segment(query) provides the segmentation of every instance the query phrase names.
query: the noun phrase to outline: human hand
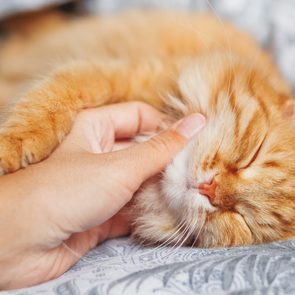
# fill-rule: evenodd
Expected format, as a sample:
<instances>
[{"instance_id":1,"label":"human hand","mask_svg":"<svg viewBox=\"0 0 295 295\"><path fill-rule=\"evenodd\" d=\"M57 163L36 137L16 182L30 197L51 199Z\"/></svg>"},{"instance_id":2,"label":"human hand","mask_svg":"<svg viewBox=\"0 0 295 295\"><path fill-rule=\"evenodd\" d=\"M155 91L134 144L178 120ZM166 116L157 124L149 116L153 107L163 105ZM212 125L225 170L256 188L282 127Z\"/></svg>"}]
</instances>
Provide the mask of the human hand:
<instances>
[{"instance_id":1,"label":"human hand","mask_svg":"<svg viewBox=\"0 0 295 295\"><path fill-rule=\"evenodd\" d=\"M204 118L197 114L192 115L145 143L137 144L119 151L112 152L116 140L134 137L137 133L155 131L166 117L148 105L141 103L124 103L81 112L77 118L70 134L55 152L46 160L14 174L4 176L0 178L1 195L0 250L2 254L0 258L0 269L5 270L0 279L0 288L15 288L33 285L57 277L67 270L84 254L103 240L129 233L129 222L119 211L126 204L144 181L155 174L160 172L185 145L204 125Z\"/></svg>"}]
</instances>

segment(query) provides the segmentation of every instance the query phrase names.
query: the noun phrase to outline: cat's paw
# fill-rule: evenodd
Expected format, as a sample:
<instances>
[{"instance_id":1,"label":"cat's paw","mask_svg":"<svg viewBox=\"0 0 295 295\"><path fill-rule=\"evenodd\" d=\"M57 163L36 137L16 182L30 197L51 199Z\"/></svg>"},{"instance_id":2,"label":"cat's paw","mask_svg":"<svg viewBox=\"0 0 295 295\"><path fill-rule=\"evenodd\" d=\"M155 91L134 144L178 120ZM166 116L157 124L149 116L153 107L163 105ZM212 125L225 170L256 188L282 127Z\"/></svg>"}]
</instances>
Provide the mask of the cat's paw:
<instances>
[{"instance_id":1,"label":"cat's paw","mask_svg":"<svg viewBox=\"0 0 295 295\"><path fill-rule=\"evenodd\" d=\"M0 175L13 172L16 171L22 167L22 144L21 140L12 136L6 135L0 135Z\"/></svg>"},{"instance_id":2,"label":"cat's paw","mask_svg":"<svg viewBox=\"0 0 295 295\"><path fill-rule=\"evenodd\" d=\"M42 145L38 144L40 142L35 138L22 138L14 135L0 134L0 175L14 172L20 169L25 167L30 164L38 162L45 158L48 154L48 151L41 148Z\"/></svg>"}]
</instances>

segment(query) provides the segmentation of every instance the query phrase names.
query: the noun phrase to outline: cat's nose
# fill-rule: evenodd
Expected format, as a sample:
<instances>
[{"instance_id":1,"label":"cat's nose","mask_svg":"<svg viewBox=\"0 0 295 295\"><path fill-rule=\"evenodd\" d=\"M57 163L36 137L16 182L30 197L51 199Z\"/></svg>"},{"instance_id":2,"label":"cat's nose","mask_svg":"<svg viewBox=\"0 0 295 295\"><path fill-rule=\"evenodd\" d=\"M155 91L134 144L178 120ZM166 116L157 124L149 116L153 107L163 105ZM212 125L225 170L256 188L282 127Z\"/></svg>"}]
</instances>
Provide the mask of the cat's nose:
<instances>
[{"instance_id":1,"label":"cat's nose","mask_svg":"<svg viewBox=\"0 0 295 295\"><path fill-rule=\"evenodd\" d=\"M199 193L208 197L211 202L214 201L215 197L215 194L217 185L215 180L213 179L211 183L201 183L198 187Z\"/></svg>"}]
</instances>

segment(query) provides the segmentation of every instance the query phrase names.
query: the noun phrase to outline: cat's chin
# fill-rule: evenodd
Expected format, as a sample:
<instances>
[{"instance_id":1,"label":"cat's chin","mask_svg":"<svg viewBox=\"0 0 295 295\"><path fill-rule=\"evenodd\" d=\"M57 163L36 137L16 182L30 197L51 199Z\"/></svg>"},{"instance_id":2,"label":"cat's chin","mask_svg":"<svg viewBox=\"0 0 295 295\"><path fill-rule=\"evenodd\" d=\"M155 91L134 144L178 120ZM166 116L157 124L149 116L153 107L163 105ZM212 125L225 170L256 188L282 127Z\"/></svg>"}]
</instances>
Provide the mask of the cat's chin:
<instances>
[{"instance_id":1,"label":"cat's chin","mask_svg":"<svg viewBox=\"0 0 295 295\"><path fill-rule=\"evenodd\" d=\"M166 182L164 175L157 175L146 182L138 192L135 198L135 202L131 209L134 219L132 234L135 239L146 244L168 243L169 245L183 243L188 246L189 241L195 237L199 233L205 222L207 214L216 210L210 203L206 197L199 194L197 189L182 188L184 189L170 190L174 186L170 183Z\"/></svg>"}]
</instances>

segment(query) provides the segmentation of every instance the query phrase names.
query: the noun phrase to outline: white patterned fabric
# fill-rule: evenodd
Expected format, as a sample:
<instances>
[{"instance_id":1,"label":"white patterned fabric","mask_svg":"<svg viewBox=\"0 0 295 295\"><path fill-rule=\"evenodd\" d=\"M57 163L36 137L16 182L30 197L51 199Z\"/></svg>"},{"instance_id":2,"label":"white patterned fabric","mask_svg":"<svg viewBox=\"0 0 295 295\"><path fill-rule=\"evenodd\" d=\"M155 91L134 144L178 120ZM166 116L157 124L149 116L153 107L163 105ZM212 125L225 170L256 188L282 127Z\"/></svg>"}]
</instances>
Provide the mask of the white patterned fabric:
<instances>
[{"instance_id":1,"label":"white patterned fabric","mask_svg":"<svg viewBox=\"0 0 295 295\"><path fill-rule=\"evenodd\" d=\"M206 295L260 295L264 294L275 295L295 294L295 240L270 244L247 247L212 249L193 249L184 247L174 250L168 247L156 249L150 248L142 248L134 244L127 237L108 241L90 252L85 256L70 270L59 278L47 283L31 288L10 292L4 292L0 295L9 294L18 295L39 294L76 295L80 294L95 295L147 295L151 294L158 295L187 295L191 294Z\"/></svg>"}]
</instances>

